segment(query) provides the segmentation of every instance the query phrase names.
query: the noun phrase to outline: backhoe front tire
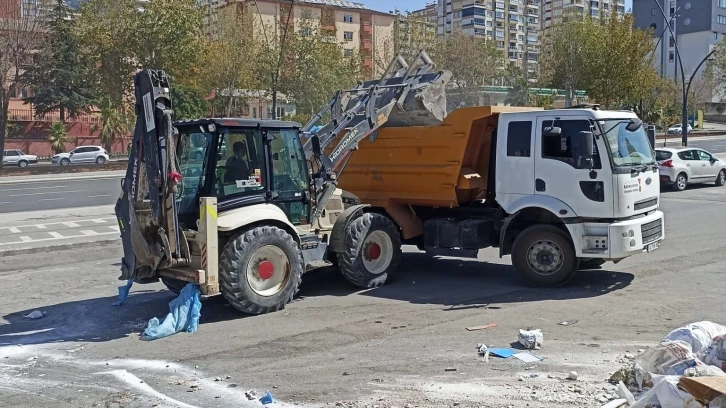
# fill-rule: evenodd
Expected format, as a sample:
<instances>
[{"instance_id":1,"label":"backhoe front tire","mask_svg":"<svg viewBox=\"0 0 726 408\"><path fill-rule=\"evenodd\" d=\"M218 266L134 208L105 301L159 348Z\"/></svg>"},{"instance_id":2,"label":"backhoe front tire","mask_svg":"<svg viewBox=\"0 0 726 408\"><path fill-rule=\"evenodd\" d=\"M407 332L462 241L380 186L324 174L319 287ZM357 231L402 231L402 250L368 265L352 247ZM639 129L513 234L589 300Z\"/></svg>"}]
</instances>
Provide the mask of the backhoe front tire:
<instances>
[{"instance_id":1,"label":"backhoe front tire","mask_svg":"<svg viewBox=\"0 0 726 408\"><path fill-rule=\"evenodd\" d=\"M345 251L337 254L339 267L345 279L357 286L363 288L372 288L384 285L398 269L402 255L400 234L395 224L386 216L375 213L365 213L350 223L346 229L345 244Z\"/></svg>"},{"instance_id":2,"label":"backhoe front tire","mask_svg":"<svg viewBox=\"0 0 726 408\"><path fill-rule=\"evenodd\" d=\"M259 226L241 233L229 240L222 252L219 264L219 277L222 294L233 307L244 313L257 315L281 310L291 301L298 290L301 282L303 271L302 253L298 244L289 233L279 228L271 226Z\"/></svg>"}]
</instances>

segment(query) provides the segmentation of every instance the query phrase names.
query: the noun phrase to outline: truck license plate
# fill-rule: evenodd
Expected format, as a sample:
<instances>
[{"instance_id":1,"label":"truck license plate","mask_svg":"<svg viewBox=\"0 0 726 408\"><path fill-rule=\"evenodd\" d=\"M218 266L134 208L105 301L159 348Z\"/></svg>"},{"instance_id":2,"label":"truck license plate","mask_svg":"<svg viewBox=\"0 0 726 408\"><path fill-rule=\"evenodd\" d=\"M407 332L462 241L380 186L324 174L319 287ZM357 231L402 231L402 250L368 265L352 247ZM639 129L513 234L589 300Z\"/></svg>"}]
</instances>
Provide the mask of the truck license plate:
<instances>
[{"instance_id":1,"label":"truck license plate","mask_svg":"<svg viewBox=\"0 0 726 408\"><path fill-rule=\"evenodd\" d=\"M646 252L651 252L659 248L659 242L654 242L649 244L648 244L646 248Z\"/></svg>"}]
</instances>

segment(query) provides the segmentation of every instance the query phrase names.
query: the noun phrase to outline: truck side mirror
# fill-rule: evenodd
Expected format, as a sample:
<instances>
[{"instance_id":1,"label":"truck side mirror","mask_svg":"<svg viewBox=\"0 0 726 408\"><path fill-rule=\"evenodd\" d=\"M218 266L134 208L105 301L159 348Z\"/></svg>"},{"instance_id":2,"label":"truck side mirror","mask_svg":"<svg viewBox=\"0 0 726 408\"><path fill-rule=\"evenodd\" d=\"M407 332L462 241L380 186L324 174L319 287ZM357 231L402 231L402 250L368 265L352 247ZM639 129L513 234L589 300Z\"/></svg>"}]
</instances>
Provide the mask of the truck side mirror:
<instances>
[{"instance_id":1,"label":"truck side mirror","mask_svg":"<svg viewBox=\"0 0 726 408\"><path fill-rule=\"evenodd\" d=\"M594 145L594 137L593 132L587 131L581 131L578 134L574 135L574 139L572 145L572 152L573 158L578 168L585 168L586 164L588 169L592 164Z\"/></svg>"},{"instance_id":2,"label":"truck side mirror","mask_svg":"<svg viewBox=\"0 0 726 408\"><path fill-rule=\"evenodd\" d=\"M638 118L635 118L630 120L630 121L626 126L626 130L631 132L636 131L643 125L643 121Z\"/></svg>"},{"instance_id":3,"label":"truck side mirror","mask_svg":"<svg viewBox=\"0 0 726 408\"><path fill-rule=\"evenodd\" d=\"M543 136L546 137L560 137L562 133L562 129L559 127L545 127L543 131Z\"/></svg>"}]
</instances>

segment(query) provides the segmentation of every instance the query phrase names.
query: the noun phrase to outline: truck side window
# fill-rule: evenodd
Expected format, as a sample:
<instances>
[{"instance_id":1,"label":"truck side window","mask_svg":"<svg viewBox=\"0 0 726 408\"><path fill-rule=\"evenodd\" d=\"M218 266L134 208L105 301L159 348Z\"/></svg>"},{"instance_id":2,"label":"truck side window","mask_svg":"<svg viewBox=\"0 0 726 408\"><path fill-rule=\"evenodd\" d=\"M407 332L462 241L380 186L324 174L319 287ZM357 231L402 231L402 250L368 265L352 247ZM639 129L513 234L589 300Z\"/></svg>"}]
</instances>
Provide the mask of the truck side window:
<instances>
[{"instance_id":1,"label":"truck side window","mask_svg":"<svg viewBox=\"0 0 726 408\"><path fill-rule=\"evenodd\" d=\"M532 122L530 121L514 121L509 123L507 133L507 156L520 157L530 157L531 144Z\"/></svg>"},{"instance_id":2,"label":"truck side window","mask_svg":"<svg viewBox=\"0 0 726 408\"><path fill-rule=\"evenodd\" d=\"M581 131L591 131L591 123L587 120L560 120L558 119L554 121L554 126L562 129L561 137L548 137L542 136L542 157L548 159L552 159L564 162L575 167L574 159L572 158L571 143L571 137ZM594 145L593 160L593 169L601 169L601 164L600 159L596 145ZM547 120L542 123L541 135L544 129L553 126L552 120Z\"/></svg>"}]
</instances>

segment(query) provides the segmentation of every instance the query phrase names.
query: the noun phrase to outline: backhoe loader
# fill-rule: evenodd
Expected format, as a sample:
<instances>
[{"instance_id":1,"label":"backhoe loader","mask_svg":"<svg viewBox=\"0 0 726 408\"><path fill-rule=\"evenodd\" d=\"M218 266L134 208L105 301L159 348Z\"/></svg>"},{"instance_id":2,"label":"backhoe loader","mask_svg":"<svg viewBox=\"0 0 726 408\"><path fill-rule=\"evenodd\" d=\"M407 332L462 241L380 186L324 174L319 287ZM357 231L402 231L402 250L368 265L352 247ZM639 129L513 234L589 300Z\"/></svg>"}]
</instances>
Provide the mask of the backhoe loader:
<instances>
[{"instance_id":1,"label":"backhoe loader","mask_svg":"<svg viewBox=\"0 0 726 408\"><path fill-rule=\"evenodd\" d=\"M368 212L355 196L337 189L338 180L358 143L366 138L374 140L379 127L436 125L446 116L445 87L452 73L438 70L424 51L409 62L397 56L379 79L359 83L351 89L338 91L327 105L304 126L295 122L246 118L214 118L172 122L173 107L169 79L163 71L144 70L135 75L136 125L126 174L115 210L120 227L124 252L120 279L144 283L160 281L177 294L189 282L198 284L204 297L222 294L239 312L261 314L283 309L298 290L304 271L336 263L347 280L363 288L382 285L397 268L402 251L398 227L384 213Z\"/></svg>"}]
</instances>

